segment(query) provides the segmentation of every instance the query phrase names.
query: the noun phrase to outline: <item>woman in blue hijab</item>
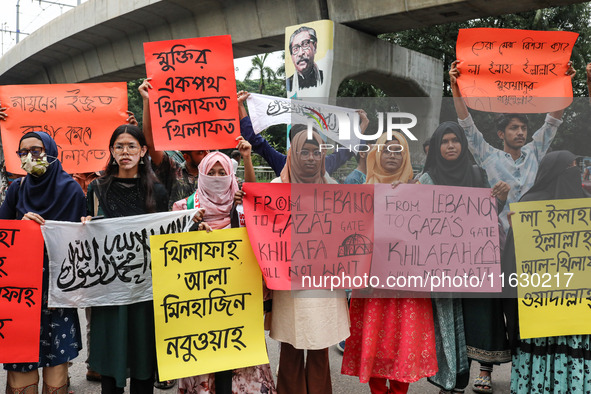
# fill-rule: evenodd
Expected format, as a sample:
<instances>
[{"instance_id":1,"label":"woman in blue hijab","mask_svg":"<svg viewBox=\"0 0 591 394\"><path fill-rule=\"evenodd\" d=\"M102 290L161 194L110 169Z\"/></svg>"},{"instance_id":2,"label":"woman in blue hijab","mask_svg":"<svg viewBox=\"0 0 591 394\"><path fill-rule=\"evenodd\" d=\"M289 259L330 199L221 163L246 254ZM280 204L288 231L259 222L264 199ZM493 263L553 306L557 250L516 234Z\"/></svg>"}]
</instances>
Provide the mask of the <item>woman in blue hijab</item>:
<instances>
[{"instance_id":1,"label":"woman in blue hijab","mask_svg":"<svg viewBox=\"0 0 591 394\"><path fill-rule=\"evenodd\" d=\"M84 193L79 185L64 171L58 158L58 151L56 143L46 132L30 132L21 137L17 154L20 158L22 168L27 172L26 176L13 182L7 191L6 199L0 208L0 219L33 220L41 225L47 220L79 222L86 210ZM43 368L43 393L67 394L68 362L77 356L81 347L80 328L76 309L60 308L48 308L48 257L44 252L39 362L35 363L18 363L4 364L4 369L8 370L6 394L24 394L37 393L39 380L38 368Z\"/></svg>"}]
</instances>

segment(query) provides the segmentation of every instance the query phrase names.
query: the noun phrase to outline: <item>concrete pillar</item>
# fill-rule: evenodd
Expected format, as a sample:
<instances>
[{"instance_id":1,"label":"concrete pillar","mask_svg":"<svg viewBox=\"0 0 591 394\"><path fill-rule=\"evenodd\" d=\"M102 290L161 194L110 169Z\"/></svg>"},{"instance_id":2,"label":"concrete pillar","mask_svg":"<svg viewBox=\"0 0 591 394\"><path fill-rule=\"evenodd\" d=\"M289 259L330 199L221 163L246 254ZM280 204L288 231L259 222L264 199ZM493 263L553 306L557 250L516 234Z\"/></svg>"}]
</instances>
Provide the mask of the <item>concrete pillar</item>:
<instances>
[{"instance_id":1,"label":"concrete pillar","mask_svg":"<svg viewBox=\"0 0 591 394\"><path fill-rule=\"evenodd\" d=\"M339 86L344 80L350 78L374 84L386 92L389 97L397 97L396 102L399 112L410 112L417 116L419 122L411 131L420 140L416 142L409 141L413 164L421 164L424 160L425 156L422 151L422 143L429 138L439 123L443 84L443 65L442 61L420 53L387 42L335 22L334 55L334 63L332 76L330 97L336 97Z\"/></svg>"}]
</instances>

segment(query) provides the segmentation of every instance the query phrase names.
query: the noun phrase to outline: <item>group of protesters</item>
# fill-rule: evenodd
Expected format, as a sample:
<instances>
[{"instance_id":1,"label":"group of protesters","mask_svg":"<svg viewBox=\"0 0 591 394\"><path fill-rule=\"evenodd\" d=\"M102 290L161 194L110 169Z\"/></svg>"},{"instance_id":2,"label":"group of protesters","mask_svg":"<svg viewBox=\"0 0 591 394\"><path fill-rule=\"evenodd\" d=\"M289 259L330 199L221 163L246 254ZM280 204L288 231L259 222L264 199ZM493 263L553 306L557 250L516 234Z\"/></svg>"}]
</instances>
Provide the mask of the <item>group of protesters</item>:
<instances>
[{"instance_id":1,"label":"group of protesters","mask_svg":"<svg viewBox=\"0 0 591 394\"><path fill-rule=\"evenodd\" d=\"M480 362L480 372L470 388L477 393L493 393L492 366L512 361L511 386L514 393L591 393L591 343L589 335L530 339L520 339L515 300L389 297L377 292L370 297L352 297L348 305L345 291L327 298L322 295L329 290L265 291L270 337L282 343L276 385L269 364L179 379L178 393L332 393L328 348L345 340L341 372L368 384L372 393L407 393L410 384L426 377L443 393L463 392L470 383L470 360ZM148 103L152 87L148 77L139 88L144 104L142 131L132 117L113 132L109 144L110 157L101 174L78 174L74 178L63 170L55 141L45 132L30 132L21 137L17 153L27 175L12 182L0 210L0 219L33 220L41 225L50 220L88 223L98 217L112 218L172 210L200 208L194 219L196 231L211 231L240 226L240 205L245 194L240 190L232 160L221 152L205 150L184 151L182 164L166 152L155 150ZM500 241L503 266L508 272L516 270L509 204L515 202L585 197L574 155L566 150L547 153L561 121L563 110L551 112L527 144L528 120L525 115L499 114L496 127L504 150L494 149L476 127L461 96L456 80L461 77L455 61L449 72L458 122L443 122L431 135L423 173L414 177L408 142L402 133L384 134L375 141L370 151L357 154L358 167L347 177L346 183L389 184L414 183L491 189L491 196L498 200ZM153 393L156 369L153 303L142 302L129 305L94 307L89 310L88 347L89 377L100 379L102 393L122 393L129 377L131 393ZM40 353L38 363L7 363L7 394L37 394L42 367L43 393L68 393L68 362L77 357L83 343L76 309L48 308L48 254L44 254L43 271ZM260 154L279 176L272 182L323 184L337 183L330 175L351 158L352 152L341 151L328 155L320 147L324 140L316 131L310 137L304 124L290 127L290 148L285 156L276 150L259 134L254 133L244 102L249 94L241 91L238 96L241 135L235 144L244 161L244 182L256 182L250 151ZM369 125L366 113L359 110L362 132ZM75 179L95 179L81 187ZM570 65L566 73L571 77L576 73ZM591 82L591 65L587 66L587 78ZM0 109L0 119L6 118L6 109Z\"/></svg>"}]
</instances>

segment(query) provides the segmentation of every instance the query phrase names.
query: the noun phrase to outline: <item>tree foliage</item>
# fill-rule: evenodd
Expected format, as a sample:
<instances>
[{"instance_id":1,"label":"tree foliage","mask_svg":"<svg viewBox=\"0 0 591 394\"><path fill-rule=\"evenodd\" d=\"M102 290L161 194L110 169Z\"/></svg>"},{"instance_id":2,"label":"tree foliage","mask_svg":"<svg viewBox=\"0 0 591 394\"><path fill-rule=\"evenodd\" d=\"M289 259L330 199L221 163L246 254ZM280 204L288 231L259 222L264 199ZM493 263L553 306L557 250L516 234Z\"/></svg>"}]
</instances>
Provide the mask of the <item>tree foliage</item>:
<instances>
[{"instance_id":1,"label":"tree foliage","mask_svg":"<svg viewBox=\"0 0 591 394\"><path fill-rule=\"evenodd\" d=\"M269 84L276 79L276 72L269 67L264 65L267 59L269 54L268 53L261 55L257 55L252 58L252 66L247 72L245 76L245 80L249 80L254 73L258 73L259 77L259 93L262 94L265 89L265 79Z\"/></svg>"},{"instance_id":2,"label":"tree foliage","mask_svg":"<svg viewBox=\"0 0 591 394\"><path fill-rule=\"evenodd\" d=\"M143 101L139 92L138 88L141 84L143 82L143 78L138 79L127 82L128 104L128 110L133 112L141 127L142 123L143 107Z\"/></svg>"},{"instance_id":3,"label":"tree foliage","mask_svg":"<svg viewBox=\"0 0 591 394\"><path fill-rule=\"evenodd\" d=\"M273 147L280 152L285 153L287 130L286 125L274 125L263 131L262 135L269 143ZM274 72L275 77L267 82L263 87L263 90L258 92L263 94L278 97L286 97L285 78L277 78L278 75L284 74L284 65L277 68ZM242 81L237 81L237 87L238 91L243 90L250 92L256 92L261 86L259 81L249 79L249 73L247 73L246 78ZM253 161L255 165L268 165L259 157L253 156Z\"/></svg>"}]
</instances>

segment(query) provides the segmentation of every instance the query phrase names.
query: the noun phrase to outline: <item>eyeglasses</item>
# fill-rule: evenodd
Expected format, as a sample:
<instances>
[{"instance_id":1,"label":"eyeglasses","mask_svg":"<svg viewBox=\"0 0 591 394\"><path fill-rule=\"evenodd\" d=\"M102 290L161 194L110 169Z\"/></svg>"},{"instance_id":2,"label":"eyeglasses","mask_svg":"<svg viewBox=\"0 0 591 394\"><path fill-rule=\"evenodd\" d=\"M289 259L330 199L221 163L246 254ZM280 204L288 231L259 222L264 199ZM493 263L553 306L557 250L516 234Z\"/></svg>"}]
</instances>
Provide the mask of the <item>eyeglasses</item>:
<instances>
[{"instance_id":1,"label":"eyeglasses","mask_svg":"<svg viewBox=\"0 0 591 394\"><path fill-rule=\"evenodd\" d=\"M15 152L20 157L25 157L30 153L33 158L39 158L44 151L44 147L32 147L29 149L21 149Z\"/></svg>"},{"instance_id":2,"label":"eyeglasses","mask_svg":"<svg viewBox=\"0 0 591 394\"><path fill-rule=\"evenodd\" d=\"M312 156L314 160L320 160L322 156L322 152L318 150L312 151L312 152L308 150L303 150L299 152L301 159L306 160L307 160Z\"/></svg>"},{"instance_id":3,"label":"eyeglasses","mask_svg":"<svg viewBox=\"0 0 591 394\"><path fill-rule=\"evenodd\" d=\"M136 154L140 151L140 147L139 145L131 144L126 145L122 144L118 144L113 146L113 149L114 153L121 154L127 149L128 154Z\"/></svg>"},{"instance_id":4,"label":"eyeglasses","mask_svg":"<svg viewBox=\"0 0 591 394\"><path fill-rule=\"evenodd\" d=\"M299 53L300 50L309 50L311 45L314 41L313 41L310 39L306 39L301 42L301 44L297 44L292 46L291 49L291 54L295 54Z\"/></svg>"},{"instance_id":5,"label":"eyeglasses","mask_svg":"<svg viewBox=\"0 0 591 394\"><path fill-rule=\"evenodd\" d=\"M387 156L402 156L402 152L400 151L390 151L386 149L382 151L382 155Z\"/></svg>"}]
</instances>

